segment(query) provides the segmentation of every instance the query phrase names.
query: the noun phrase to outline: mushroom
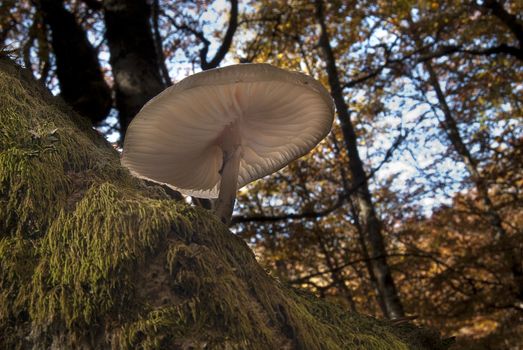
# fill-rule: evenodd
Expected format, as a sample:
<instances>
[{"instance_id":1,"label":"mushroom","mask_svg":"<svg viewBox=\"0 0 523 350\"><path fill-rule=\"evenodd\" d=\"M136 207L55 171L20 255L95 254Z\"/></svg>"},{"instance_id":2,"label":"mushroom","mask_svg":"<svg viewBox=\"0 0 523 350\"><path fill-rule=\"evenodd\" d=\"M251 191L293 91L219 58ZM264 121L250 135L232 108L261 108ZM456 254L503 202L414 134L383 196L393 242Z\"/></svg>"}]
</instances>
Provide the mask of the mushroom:
<instances>
[{"instance_id":1,"label":"mushroom","mask_svg":"<svg viewBox=\"0 0 523 350\"><path fill-rule=\"evenodd\" d=\"M205 71L193 75L166 89L147 103L132 121L127 131L123 149L122 163L135 176L166 185L186 195L204 198L218 198L215 205L215 212L226 225L230 223L237 190L250 182L277 171L292 161L306 154L324 138L331 129L334 113L334 105L328 92L319 82L302 73L288 71L266 64L240 64Z\"/></svg>"}]
</instances>

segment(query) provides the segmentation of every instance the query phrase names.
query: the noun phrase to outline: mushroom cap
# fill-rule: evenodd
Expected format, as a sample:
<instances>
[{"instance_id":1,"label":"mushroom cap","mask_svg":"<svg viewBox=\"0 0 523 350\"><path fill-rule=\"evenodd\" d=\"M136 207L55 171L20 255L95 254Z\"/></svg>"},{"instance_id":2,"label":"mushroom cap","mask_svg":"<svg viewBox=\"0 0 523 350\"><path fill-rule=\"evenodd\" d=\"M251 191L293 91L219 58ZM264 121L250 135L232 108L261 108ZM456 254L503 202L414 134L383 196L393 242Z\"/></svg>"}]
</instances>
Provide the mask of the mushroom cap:
<instances>
[{"instance_id":1,"label":"mushroom cap","mask_svg":"<svg viewBox=\"0 0 523 350\"><path fill-rule=\"evenodd\" d=\"M201 72L188 77L166 89L147 103L132 121L126 133L123 150L122 162L135 176L167 185L183 194L204 198L217 198L219 193L223 155L220 144L222 137L229 137L223 131L233 125L239 134L241 159L238 180L238 189L257 179L281 169L290 162L306 154L328 134L332 126L334 111L333 101L327 90L316 80L302 73L288 71L266 64L240 64Z\"/></svg>"}]
</instances>

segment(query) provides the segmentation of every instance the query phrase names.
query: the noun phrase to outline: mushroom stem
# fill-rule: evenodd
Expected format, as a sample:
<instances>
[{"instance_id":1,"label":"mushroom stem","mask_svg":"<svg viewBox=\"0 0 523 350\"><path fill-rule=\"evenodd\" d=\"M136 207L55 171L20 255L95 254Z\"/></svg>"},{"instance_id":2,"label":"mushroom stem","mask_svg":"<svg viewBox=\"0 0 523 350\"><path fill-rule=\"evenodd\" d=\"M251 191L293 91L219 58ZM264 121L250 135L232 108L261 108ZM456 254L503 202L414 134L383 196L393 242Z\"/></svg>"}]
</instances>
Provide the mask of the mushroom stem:
<instances>
[{"instance_id":1,"label":"mushroom stem","mask_svg":"<svg viewBox=\"0 0 523 350\"><path fill-rule=\"evenodd\" d=\"M216 214L224 224L229 225L230 223L235 202L238 183L239 165L240 165L241 153L238 134L237 125L234 125L227 128L223 135L223 140L221 146L223 154L223 163L221 171L220 169L221 179L219 195L217 200L215 212Z\"/></svg>"}]
</instances>

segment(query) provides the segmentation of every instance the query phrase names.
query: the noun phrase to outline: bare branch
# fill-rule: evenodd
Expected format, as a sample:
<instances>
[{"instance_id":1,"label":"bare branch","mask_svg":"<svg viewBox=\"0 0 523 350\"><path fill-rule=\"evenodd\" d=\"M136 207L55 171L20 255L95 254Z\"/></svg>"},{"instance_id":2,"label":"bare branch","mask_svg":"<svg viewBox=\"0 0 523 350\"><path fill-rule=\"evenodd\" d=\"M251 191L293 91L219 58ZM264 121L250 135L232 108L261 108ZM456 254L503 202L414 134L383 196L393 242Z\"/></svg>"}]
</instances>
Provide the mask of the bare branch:
<instances>
[{"instance_id":1,"label":"bare branch","mask_svg":"<svg viewBox=\"0 0 523 350\"><path fill-rule=\"evenodd\" d=\"M383 256L374 256L374 257L355 259L342 264L333 269L327 269L316 272L310 274L290 281L291 284L301 284L307 282L309 279L327 274L330 274L334 272L339 272L348 267L356 264L366 262L371 260L375 260L383 258ZM395 254L387 254L386 256L387 258L396 257L408 257L431 258L433 257L427 254L407 253L399 253Z\"/></svg>"},{"instance_id":2,"label":"bare branch","mask_svg":"<svg viewBox=\"0 0 523 350\"><path fill-rule=\"evenodd\" d=\"M338 196L337 200L330 207L317 211L310 211L294 214L289 214L270 216L263 215L241 216L234 216L231 221L231 225L249 222L275 222L287 220L306 219L320 218L330 214L344 205L352 194L356 192L363 184L363 182L359 182L346 190ZM384 158L379 165L370 171L365 180L366 181L373 177L378 170L386 163L390 160L394 152L406 138L409 132L405 132L398 137L387 151Z\"/></svg>"},{"instance_id":3,"label":"bare branch","mask_svg":"<svg viewBox=\"0 0 523 350\"><path fill-rule=\"evenodd\" d=\"M200 52L201 64L203 70L211 69L219 66L220 63L230 49L234 35L238 26L238 0L230 0L231 6L231 10L230 15L229 24L221 45L220 46L212 60L208 62L207 57L208 49L209 45L205 45Z\"/></svg>"},{"instance_id":4,"label":"bare branch","mask_svg":"<svg viewBox=\"0 0 523 350\"><path fill-rule=\"evenodd\" d=\"M184 23L180 24L173 18L164 13L163 14L175 28L189 33L195 36L204 45L200 50L200 64L202 69L205 70L218 67L225 56L230 49L232 42L232 40L238 26L238 0L230 0L231 6L230 18L228 27L222 42L214 57L209 61L207 60L207 56L211 42L205 36L203 32L192 27Z\"/></svg>"},{"instance_id":5,"label":"bare branch","mask_svg":"<svg viewBox=\"0 0 523 350\"><path fill-rule=\"evenodd\" d=\"M166 17L167 19L176 29L184 31L189 33L193 35L198 39L205 45L208 46L210 45L210 41L205 37L202 31L199 31L192 27L184 23L181 24L177 23L175 19L164 12L162 12L162 15Z\"/></svg>"},{"instance_id":6,"label":"bare branch","mask_svg":"<svg viewBox=\"0 0 523 350\"><path fill-rule=\"evenodd\" d=\"M485 49L473 50L462 50L462 52L473 55L486 55L505 54L513 56L522 61L523 61L523 49L522 49L504 44Z\"/></svg>"},{"instance_id":7,"label":"bare branch","mask_svg":"<svg viewBox=\"0 0 523 350\"><path fill-rule=\"evenodd\" d=\"M317 211L318 212L312 211L295 214L290 214L271 216L262 215L242 216L233 216L231 223L232 225L240 223L251 222L274 222L286 220L303 219L309 219L322 217L328 215L338 209L342 207L345 202L345 196L341 195L337 198L335 203L331 206L323 210Z\"/></svg>"},{"instance_id":8,"label":"bare branch","mask_svg":"<svg viewBox=\"0 0 523 350\"><path fill-rule=\"evenodd\" d=\"M404 57L393 59L386 57L385 62L374 70L364 75L354 78L343 85L343 88L351 88L359 84L376 77L386 68L393 69L400 69L406 65L408 60L414 57L413 64L415 65L438 58L458 53L462 53L472 55L484 55L486 56L500 54L504 54L512 56L520 60L523 60L523 49L503 44L487 48L468 49L457 45L449 45L441 46L435 50L419 56L415 57L418 53L425 51L433 45L425 46L406 55Z\"/></svg>"}]
</instances>

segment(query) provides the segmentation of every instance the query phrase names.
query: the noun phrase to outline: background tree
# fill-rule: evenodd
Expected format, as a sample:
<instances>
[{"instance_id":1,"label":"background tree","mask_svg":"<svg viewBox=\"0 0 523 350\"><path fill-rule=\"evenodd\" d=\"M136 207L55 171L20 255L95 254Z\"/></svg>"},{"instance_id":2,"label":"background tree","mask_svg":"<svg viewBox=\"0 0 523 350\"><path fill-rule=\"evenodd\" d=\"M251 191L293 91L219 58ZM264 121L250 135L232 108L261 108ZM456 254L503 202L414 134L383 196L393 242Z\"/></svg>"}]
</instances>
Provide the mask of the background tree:
<instances>
[{"instance_id":1,"label":"background tree","mask_svg":"<svg viewBox=\"0 0 523 350\"><path fill-rule=\"evenodd\" d=\"M52 49L56 62L56 75L60 83L61 97L81 114L91 119L93 123L97 123L105 119L111 106L111 94L109 86L104 79L100 64L97 57L97 52L88 40L86 33L76 21L75 16L65 8L62 0L44 0L35 2L36 12L32 26L40 26L38 31L44 43L50 35ZM50 33L46 33L43 27L47 27Z\"/></svg>"},{"instance_id":2,"label":"background tree","mask_svg":"<svg viewBox=\"0 0 523 350\"><path fill-rule=\"evenodd\" d=\"M163 88L190 73L234 62L268 62L284 68L303 70L329 87L337 104L338 118L331 134L312 153L265 180L240 191L233 229L250 244L260 261L283 281L311 290L349 310L396 318L404 312L417 322L434 326L451 335L457 335L463 348L516 348L522 343L521 278L523 255L521 223L521 140L522 93L521 36L523 5L518 1L387 1L365 0L343 1L150 1L36 0L30 1L4 1L0 6L1 41L40 79L105 132L123 131L141 105ZM132 30L122 30L132 20ZM77 50L63 50L73 43Z\"/></svg>"}]
</instances>

